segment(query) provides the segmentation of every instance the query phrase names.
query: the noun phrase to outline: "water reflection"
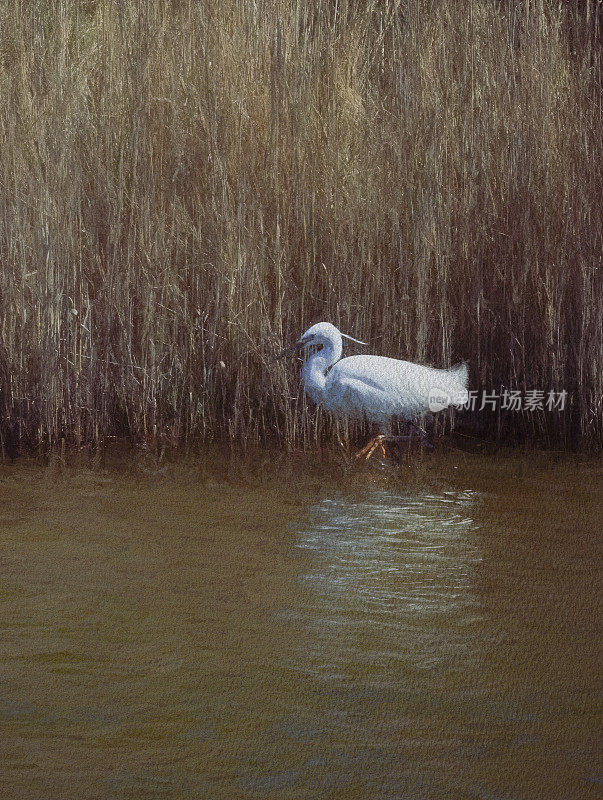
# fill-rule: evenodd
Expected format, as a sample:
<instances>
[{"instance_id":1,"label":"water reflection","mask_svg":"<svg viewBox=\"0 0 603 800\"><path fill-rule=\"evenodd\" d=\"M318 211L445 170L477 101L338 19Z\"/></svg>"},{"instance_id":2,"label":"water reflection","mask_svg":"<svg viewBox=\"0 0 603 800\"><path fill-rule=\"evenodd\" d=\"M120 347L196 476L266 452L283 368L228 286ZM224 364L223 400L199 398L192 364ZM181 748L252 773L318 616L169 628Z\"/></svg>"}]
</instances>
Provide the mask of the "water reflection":
<instances>
[{"instance_id":1,"label":"water reflection","mask_svg":"<svg viewBox=\"0 0 603 800\"><path fill-rule=\"evenodd\" d=\"M406 495L380 491L358 500L341 495L324 499L310 510L309 522L296 526L297 544L309 557L309 568L302 578L307 593L298 617L310 635L304 639L303 653L297 653L298 668L335 677L356 676L359 670L379 674L382 682L402 667L418 671L436 668L465 669L477 655L470 629L479 619L480 611L475 591L475 566L481 561L472 513L476 503L476 492Z\"/></svg>"},{"instance_id":2,"label":"water reflection","mask_svg":"<svg viewBox=\"0 0 603 800\"><path fill-rule=\"evenodd\" d=\"M497 463L482 459L415 484L414 493L388 479L389 491L366 490L370 473L345 486L290 468L252 482L199 485L198 476L144 481L117 475L97 483L97 475L78 474L51 482L34 473L9 473L0 484L2 664L0 796L97 800L101 798L263 799L414 800L567 797L590 797L598 779L596 711L600 685L598 562L598 470L577 471L573 461L543 474L519 461Z\"/></svg>"}]
</instances>

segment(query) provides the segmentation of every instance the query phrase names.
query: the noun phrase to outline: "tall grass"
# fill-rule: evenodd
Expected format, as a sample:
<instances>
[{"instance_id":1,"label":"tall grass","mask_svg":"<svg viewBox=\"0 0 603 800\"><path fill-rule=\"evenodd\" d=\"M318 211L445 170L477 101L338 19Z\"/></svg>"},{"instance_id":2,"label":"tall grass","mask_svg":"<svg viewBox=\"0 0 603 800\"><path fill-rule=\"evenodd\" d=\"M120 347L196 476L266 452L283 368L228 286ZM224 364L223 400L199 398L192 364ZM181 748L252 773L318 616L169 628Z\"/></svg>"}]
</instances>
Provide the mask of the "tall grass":
<instances>
[{"instance_id":1,"label":"tall grass","mask_svg":"<svg viewBox=\"0 0 603 800\"><path fill-rule=\"evenodd\" d=\"M596 3L476 0L293 0L87 0L0 0L0 187L0 426L3 446L40 447L101 442L110 434L174 441L225 434L245 441L274 437L291 444L307 441L322 424L300 398L296 365L272 361L282 345L322 318L371 343L375 352L442 366L467 357L472 387L568 390L571 400L565 414L515 415L503 435L520 432L560 441L601 442L603 396L601 270L603 248L600 26Z\"/></svg>"}]
</instances>

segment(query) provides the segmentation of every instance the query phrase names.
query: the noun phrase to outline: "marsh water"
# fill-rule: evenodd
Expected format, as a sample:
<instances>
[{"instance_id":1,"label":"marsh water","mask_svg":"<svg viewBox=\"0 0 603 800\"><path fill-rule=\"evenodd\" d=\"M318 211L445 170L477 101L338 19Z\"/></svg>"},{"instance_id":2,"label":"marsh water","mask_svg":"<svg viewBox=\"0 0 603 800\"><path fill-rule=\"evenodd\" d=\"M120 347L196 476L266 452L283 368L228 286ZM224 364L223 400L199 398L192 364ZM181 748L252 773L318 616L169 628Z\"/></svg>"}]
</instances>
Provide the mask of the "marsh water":
<instances>
[{"instance_id":1,"label":"marsh water","mask_svg":"<svg viewBox=\"0 0 603 800\"><path fill-rule=\"evenodd\" d=\"M355 466L266 452L246 459L212 453L194 462L172 464L153 476L136 468L47 468L25 463L0 467L0 796L9 798L225 798L368 798L376 800L595 798L603 781L599 759L601 483L598 463L567 456L434 454L397 466Z\"/></svg>"}]
</instances>

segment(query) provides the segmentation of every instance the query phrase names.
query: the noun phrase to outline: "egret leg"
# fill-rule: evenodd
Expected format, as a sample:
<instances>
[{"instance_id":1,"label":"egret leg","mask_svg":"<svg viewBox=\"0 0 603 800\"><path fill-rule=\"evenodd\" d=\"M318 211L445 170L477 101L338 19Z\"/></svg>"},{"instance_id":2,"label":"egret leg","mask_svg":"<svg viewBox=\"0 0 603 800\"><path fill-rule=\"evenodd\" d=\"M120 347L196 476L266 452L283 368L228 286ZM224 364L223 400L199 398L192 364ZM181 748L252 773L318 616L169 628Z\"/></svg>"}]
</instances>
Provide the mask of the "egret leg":
<instances>
[{"instance_id":1,"label":"egret leg","mask_svg":"<svg viewBox=\"0 0 603 800\"><path fill-rule=\"evenodd\" d=\"M387 437L383 434L379 434L370 440L368 444L355 455L356 459L362 456L367 460L371 457L375 450L379 449L380 453L385 457L386 453L384 443Z\"/></svg>"},{"instance_id":2,"label":"egret leg","mask_svg":"<svg viewBox=\"0 0 603 800\"><path fill-rule=\"evenodd\" d=\"M399 444L406 442L410 443L418 438L422 446L433 450L433 445L430 441L426 431L420 426L411 422L408 426L408 433L404 435L396 435L387 437L387 441Z\"/></svg>"},{"instance_id":3,"label":"egret leg","mask_svg":"<svg viewBox=\"0 0 603 800\"><path fill-rule=\"evenodd\" d=\"M427 434L423 427L415 423L411 423L410 431L414 430L417 432L422 445L429 449L433 449L433 444L431 443Z\"/></svg>"}]
</instances>

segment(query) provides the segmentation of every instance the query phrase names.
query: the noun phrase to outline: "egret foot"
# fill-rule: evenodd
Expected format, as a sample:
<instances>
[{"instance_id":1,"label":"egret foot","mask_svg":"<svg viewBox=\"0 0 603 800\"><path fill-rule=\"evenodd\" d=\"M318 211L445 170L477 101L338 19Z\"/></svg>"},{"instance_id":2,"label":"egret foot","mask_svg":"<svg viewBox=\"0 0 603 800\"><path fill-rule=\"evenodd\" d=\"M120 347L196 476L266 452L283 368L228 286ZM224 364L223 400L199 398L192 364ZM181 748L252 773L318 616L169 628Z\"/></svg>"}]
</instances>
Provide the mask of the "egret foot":
<instances>
[{"instance_id":1,"label":"egret foot","mask_svg":"<svg viewBox=\"0 0 603 800\"><path fill-rule=\"evenodd\" d=\"M415 423L411 423L411 431L416 431L419 437L422 446L428 449L435 449L429 438L424 428L419 425Z\"/></svg>"},{"instance_id":2,"label":"egret foot","mask_svg":"<svg viewBox=\"0 0 603 800\"><path fill-rule=\"evenodd\" d=\"M359 459L362 455L367 460L372 456L375 450L379 449L382 456L386 456L384 442L387 438L384 434L379 434L369 441L369 443L354 456Z\"/></svg>"}]
</instances>

